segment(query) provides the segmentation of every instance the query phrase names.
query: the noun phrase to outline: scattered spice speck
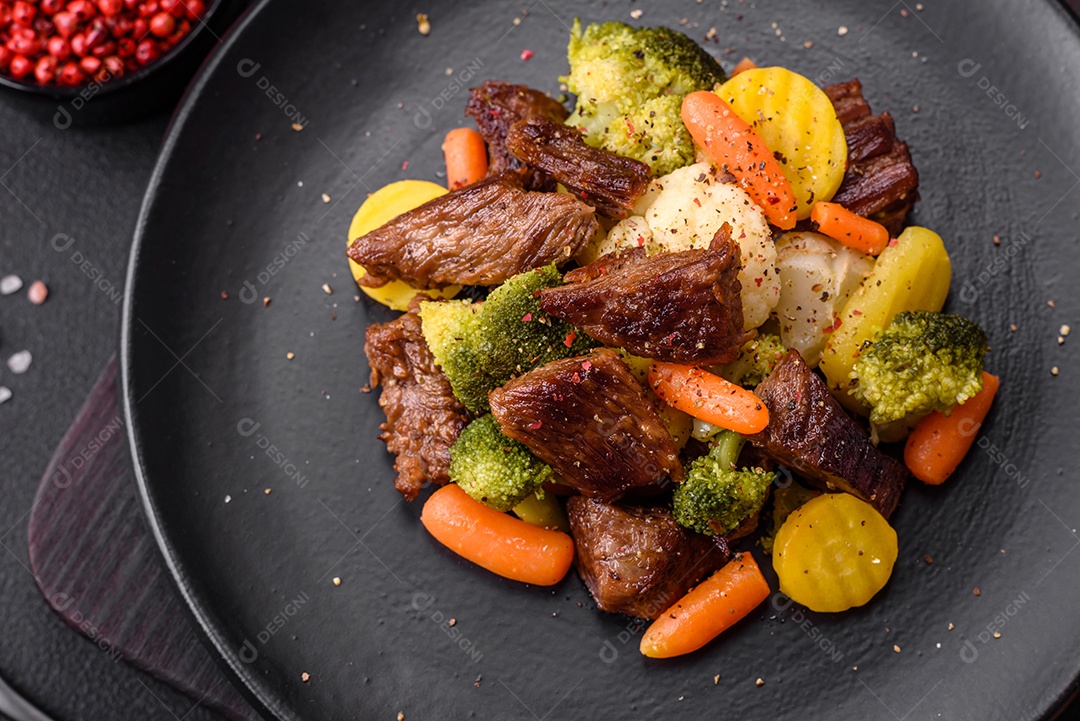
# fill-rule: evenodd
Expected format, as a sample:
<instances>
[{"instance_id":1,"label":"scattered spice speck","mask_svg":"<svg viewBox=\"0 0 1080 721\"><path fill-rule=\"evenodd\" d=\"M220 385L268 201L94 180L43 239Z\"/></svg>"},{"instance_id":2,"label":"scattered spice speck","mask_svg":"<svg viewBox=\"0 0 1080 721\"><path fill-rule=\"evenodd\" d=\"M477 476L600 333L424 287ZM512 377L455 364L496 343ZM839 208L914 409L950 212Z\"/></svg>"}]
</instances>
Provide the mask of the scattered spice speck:
<instances>
[{"instance_id":1,"label":"scattered spice speck","mask_svg":"<svg viewBox=\"0 0 1080 721\"><path fill-rule=\"evenodd\" d=\"M295 354L292 352L287 352L286 356L287 360L292 360L295 358Z\"/></svg>"},{"instance_id":2,"label":"scattered spice speck","mask_svg":"<svg viewBox=\"0 0 1080 721\"><path fill-rule=\"evenodd\" d=\"M1041 178L1041 171L1037 170L1035 172L1034 170L1034 175L1035 179L1037 179Z\"/></svg>"},{"instance_id":3,"label":"scattered spice speck","mask_svg":"<svg viewBox=\"0 0 1080 721\"><path fill-rule=\"evenodd\" d=\"M1001 243L1001 239L999 235L994 235L992 240L995 246L999 246Z\"/></svg>"},{"instance_id":4,"label":"scattered spice speck","mask_svg":"<svg viewBox=\"0 0 1080 721\"><path fill-rule=\"evenodd\" d=\"M1058 376L1059 374L1059 369L1057 366L1053 366L1050 371L1052 376Z\"/></svg>"},{"instance_id":5,"label":"scattered spice speck","mask_svg":"<svg viewBox=\"0 0 1080 721\"><path fill-rule=\"evenodd\" d=\"M431 26L428 15L424 13L418 13L416 17L419 33L424 36L428 36L431 31Z\"/></svg>"},{"instance_id":6,"label":"scattered spice speck","mask_svg":"<svg viewBox=\"0 0 1080 721\"><path fill-rule=\"evenodd\" d=\"M299 132L304 129L304 126L299 123L295 122L291 124L292 131Z\"/></svg>"},{"instance_id":7,"label":"scattered spice speck","mask_svg":"<svg viewBox=\"0 0 1080 721\"><path fill-rule=\"evenodd\" d=\"M1070 334L1071 330L1069 325L1066 324L1061 326L1059 332L1061 336L1066 337Z\"/></svg>"},{"instance_id":8,"label":"scattered spice speck","mask_svg":"<svg viewBox=\"0 0 1080 721\"><path fill-rule=\"evenodd\" d=\"M630 17L636 20L641 18L644 12L640 9L635 9L630 12Z\"/></svg>"},{"instance_id":9,"label":"scattered spice speck","mask_svg":"<svg viewBox=\"0 0 1080 721\"><path fill-rule=\"evenodd\" d=\"M268 296L263 298L263 304L264 308L270 306L272 299Z\"/></svg>"},{"instance_id":10,"label":"scattered spice speck","mask_svg":"<svg viewBox=\"0 0 1080 721\"><path fill-rule=\"evenodd\" d=\"M528 49L523 49L520 55L521 60L526 62L533 58L535 54L532 50Z\"/></svg>"},{"instance_id":11,"label":"scattered spice speck","mask_svg":"<svg viewBox=\"0 0 1080 721\"><path fill-rule=\"evenodd\" d=\"M324 193L321 195L322 203L323 201L325 205L331 202L331 197L328 193Z\"/></svg>"},{"instance_id":12,"label":"scattered spice speck","mask_svg":"<svg viewBox=\"0 0 1080 721\"><path fill-rule=\"evenodd\" d=\"M999 632L994 632L993 637L993 638L998 639L1000 639L1002 636L1003 635Z\"/></svg>"},{"instance_id":13,"label":"scattered spice speck","mask_svg":"<svg viewBox=\"0 0 1080 721\"><path fill-rule=\"evenodd\" d=\"M979 597L977 596L981 596L981 591L979 587L975 587L973 590L973 595Z\"/></svg>"},{"instance_id":14,"label":"scattered spice speck","mask_svg":"<svg viewBox=\"0 0 1080 721\"><path fill-rule=\"evenodd\" d=\"M35 305L42 305L47 299L49 291L45 283L40 280L35 280L30 286L27 293L28 300Z\"/></svg>"},{"instance_id":15,"label":"scattered spice speck","mask_svg":"<svg viewBox=\"0 0 1080 721\"><path fill-rule=\"evenodd\" d=\"M900 646L894 644L893 648L894 652L899 654L902 650Z\"/></svg>"},{"instance_id":16,"label":"scattered spice speck","mask_svg":"<svg viewBox=\"0 0 1080 721\"><path fill-rule=\"evenodd\" d=\"M23 287L23 281L19 276L11 274L3 277L0 281L0 295L6 296L16 292Z\"/></svg>"},{"instance_id":17,"label":"scattered spice speck","mask_svg":"<svg viewBox=\"0 0 1080 721\"><path fill-rule=\"evenodd\" d=\"M809 40L808 40L803 43L803 47L806 49L811 49L813 46L813 41Z\"/></svg>"},{"instance_id":18,"label":"scattered spice speck","mask_svg":"<svg viewBox=\"0 0 1080 721\"><path fill-rule=\"evenodd\" d=\"M950 622L948 625L947 630L951 631L955 628L954 624Z\"/></svg>"},{"instance_id":19,"label":"scattered spice speck","mask_svg":"<svg viewBox=\"0 0 1080 721\"><path fill-rule=\"evenodd\" d=\"M456 626L457 622L455 618L452 618L448 620L448 627L452 627Z\"/></svg>"},{"instance_id":20,"label":"scattered spice speck","mask_svg":"<svg viewBox=\"0 0 1080 721\"><path fill-rule=\"evenodd\" d=\"M340 577L334 577L332 580L333 585L336 587L340 587L342 582Z\"/></svg>"},{"instance_id":21,"label":"scattered spice speck","mask_svg":"<svg viewBox=\"0 0 1080 721\"><path fill-rule=\"evenodd\" d=\"M400 711L399 711L396 717L396 721L404 721L405 717L404 713Z\"/></svg>"},{"instance_id":22,"label":"scattered spice speck","mask_svg":"<svg viewBox=\"0 0 1080 721\"><path fill-rule=\"evenodd\" d=\"M1055 308L1055 301L1051 299L1047 301L1047 303L1048 307L1053 308Z\"/></svg>"},{"instance_id":23,"label":"scattered spice speck","mask_svg":"<svg viewBox=\"0 0 1080 721\"><path fill-rule=\"evenodd\" d=\"M228 292L226 290L222 290L221 292L220 290L220 296L222 300L226 300L230 297L229 296Z\"/></svg>"},{"instance_id":24,"label":"scattered spice speck","mask_svg":"<svg viewBox=\"0 0 1080 721\"><path fill-rule=\"evenodd\" d=\"M333 290L329 284L325 283L322 285L322 289L327 295L331 295L333 294Z\"/></svg>"},{"instance_id":25,"label":"scattered spice speck","mask_svg":"<svg viewBox=\"0 0 1080 721\"><path fill-rule=\"evenodd\" d=\"M714 685L717 685L721 677L720 674L717 674L713 676Z\"/></svg>"},{"instance_id":26,"label":"scattered spice speck","mask_svg":"<svg viewBox=\"0 0 1080 721\"><path fill-rule=\"evenodd\" d=\"M761 679L760 677L756 679L755 684L756 687L762 687L766 684L762 677Z\"/></svg>"},{"instance_id":27,"label":"scattered spice speck","mask_svg":"<svg viewBox=\"0 0 1080 721\"><path fill-rule=\"evenodd\" d=\"M1015 324L1010 324L1010 332L1014 333L1017 332L1018 328L1019 327Z\"/></svg>"},{"instance_id":28,"label":"scattered spice speck","mask_svg":"<svg viewBox=\"0 0 1080 721\"><path fill-rule=\"evenodd\" d=\"M264 490L264 494L266 495L270 495L272 491L272 489L270 488L265 488Z\"/></svg>"},{"instance_id":29,"label":"scattered spice speck","mask_svg":"<svg viewBox=\"0 0 1080 721\"><path fill-rule=\"evenodd\" d=\"M301 678L302 682L306 683L310 681L311 677L311 675L307 672L302 672L301 674Z\"/></svg>"},{"instance_id":30,"label":"scattered spice speck","mask_svg":"<svg viewBox=\"0 0 1080 721\"><path fill-rule=\"evenodd\" d=\"M847 26L842 25L838 27L837 32L838 36L844 36L848 33L848 29Z\"/></svg>"},{"instance_id":31,"label":"scattered spice speck","mask_svg":"<svg viewBox=\"0 0 1080 721\"><path fill-rule=\"evenodd\" d=\"M25 373L29 368L32 363L32 354L27 350L22 350L9 357L7 361L7 366L12 373L17 375Z\"/></svg>"},{"instance_id":32,"label":"scattered spice speck","mask_svg":"<svg viewBox=\"0 0 1080 721\"><path fill-rule=\"evenodd\" d=\"M923 560L926 565L931 565L935 562L934 561L933 557L929 554L924 554L923 556Z\"/></svg>"},{"instance_id":33,"label":"scattered spice speck","mask_svg":"<svg viewBox=\"0 0 1080 721\"><path fill-rule=\"evenodd\" d=\"M476 679L473 684L475 688L480 688L482 683L482 675L478 675Z\"/></svg>"}]
</instances>

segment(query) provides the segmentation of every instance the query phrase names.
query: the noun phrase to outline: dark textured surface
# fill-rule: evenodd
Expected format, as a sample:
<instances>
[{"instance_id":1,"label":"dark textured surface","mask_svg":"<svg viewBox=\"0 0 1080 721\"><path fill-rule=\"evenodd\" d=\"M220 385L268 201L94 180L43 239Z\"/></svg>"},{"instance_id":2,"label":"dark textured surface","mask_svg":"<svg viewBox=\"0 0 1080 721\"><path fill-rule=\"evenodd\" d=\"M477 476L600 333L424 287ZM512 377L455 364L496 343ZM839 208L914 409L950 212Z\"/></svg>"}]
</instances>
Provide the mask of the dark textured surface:
<instances>
[{"instance_id":1,"label":"dark textured surface","mask_svg":"<svg viewBox=\"0 0 1080 721\"><path fill-rule=\"evenodd\" d=\"M23 349L32 351L35 361L26 375L14 376L2 365L0 382L13 390L15 396L0 407L0 492L0 543L0 625L5 631L0 647L0 677L59 721L90 719L172 719L188 712L194 704L184 696L117 661L68 628L46 605L28 569L27 523L36 488L51 455L116 346L116 331L126 255L139 202L166 124L164 117L107 130L56 129L50 121L35 121L5 93L0 96L0 170L6 190L0 190L0 274L17 273L27 282L42 277L52 291L45 306L32 307L23 292L0 299L0 358ZM49 243L60 232L75 240L61 253ZM216 716L196 708L185 721L206 721Z\"/></svg>"},{"instance_id":2,"label":"dark textured surface","mask_svg":"<svg viewBox=\"0 0 1080 721\"><path fill-rule=\"evenodd\" d=\"M365 190L402 177L434 177L442 132L459 123L463 96L452 83L466 70L556 91L569 17L627 19L629 8L546 1L515 27L513 10L427 4L433 35L421 37L412 13L334 4L335 24L324 23L327 10L284 0L268 5L223 58L174 138L147 213L129 316L129 388L154 516L181 588L236 673L282 718L332 719L477 715L486 718L705 717L720 707L738 717L1028 719L1043 715L1068 692L1080 667L1075 595L1080 573L1074 435L1078 366L1056 332L1078 314L1076 239L1080 46L1074 27L1057 7L994 1L972 5L930 3L919 14L899 3L747 4L726 11L690 1L645 9L644 21L674 23L686 15L697 38L716 24L722 47L789 66L824 84L858 74L873 108L891 110L921 172L923 197L914 219L940 231L957 261L952 305L986 325L994 347L989 366L1004 379L996 408L965 467L943 488L912 487L893 519L900 535L899 565L888 588L866 608L836 617L801 613L777 600L701 653L668 663L642 660L625 618L596 613L576 578L544 592L499 580L449 556L417 524L418 506L395 497L390 460L375 438L379 415L373 399L355 392L367 374L361 359L362 325L388 315L365 302L354 303L342 251L346 224ZM265 75L310 121L300 134L254 82ZM299 597L304 602L245 664L240 650ZM306 240L275 273L259 275L303 233ZM1009 99L1002 108L980 88L983 76ZM254 77L235 72L245 57L262 63Z\"/></svg>"},{"instance_id":3,"label":"dark textured surface","mask_svg":"<svg viewBox=\"0 0 1080 721\"><path fill-rule=\"evenodd\" d=\"M186 618L185 609L171 587L152 536L147 532L131 471L129 448L117 398L118 370L115 358L106 366L69 431L65 435L46 471L29 517L29 567L50 607L72 628L87 636L104 654L136 666L188 695L190 699L235 721L257 721L258 716L228 682Z\"/></svg>"}]
</instances>

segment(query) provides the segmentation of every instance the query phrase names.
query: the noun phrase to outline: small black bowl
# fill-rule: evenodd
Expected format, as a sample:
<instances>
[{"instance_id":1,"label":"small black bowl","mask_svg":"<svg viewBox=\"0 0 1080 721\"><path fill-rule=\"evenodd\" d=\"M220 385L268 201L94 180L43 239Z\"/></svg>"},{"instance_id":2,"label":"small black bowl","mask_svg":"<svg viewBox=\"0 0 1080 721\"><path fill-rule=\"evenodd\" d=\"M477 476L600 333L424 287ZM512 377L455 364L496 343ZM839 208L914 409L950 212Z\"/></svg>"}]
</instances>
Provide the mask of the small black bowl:
<instances>
[{"instance_id":1,"label":"small black bowl","mask_svg":"<svg viewBox=\"0 0 1080 721\"><path fill-rule=\"evenodd\" d=\"M249 0L211 0L203 17L179 43L156 61L131 73L103 82L93 81L77 87L46 86L25 82L0 74L0 86L12 91L9 96L33 115L51 120L58 129L65 129L73 125L90 126L129 122L171 107L178 100L187 82L241 11L249 4Z\"/></svg>"}]
</instances>

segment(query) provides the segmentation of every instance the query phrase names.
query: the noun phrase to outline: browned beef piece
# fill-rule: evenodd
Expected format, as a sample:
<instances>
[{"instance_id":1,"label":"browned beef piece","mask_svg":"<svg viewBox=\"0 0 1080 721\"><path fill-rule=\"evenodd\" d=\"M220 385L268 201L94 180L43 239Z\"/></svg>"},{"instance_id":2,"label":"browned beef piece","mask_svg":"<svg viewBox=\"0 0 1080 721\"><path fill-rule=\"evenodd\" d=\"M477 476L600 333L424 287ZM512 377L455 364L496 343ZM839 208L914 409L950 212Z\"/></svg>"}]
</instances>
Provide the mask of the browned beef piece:
<instances>
[{"instance_id":1,"label":"browned beef piece","mask_svg":"<svg viewBox=\"0 0 1080 721\"><path fill-rule=\"evenodd\" d=\"M510 153L530 167L544 171L603 215L610 218L623 218L647 189L649 182L649 166L642 162L586 145L579 130L540 116L531 116L512 125L506 137L506 146Z\"/></svg>"},{"instance_id":2,"label":"browned beef piece","mask_svg":"<svg viewBox=\"0 0 1080 721\"><path fill-rule=\"evenodd\" d=\"M488 394L491 411L505 435L524 444L568 483L585 495L609 501L615 500L629 489L656 484L668 476L677 481L682 481L683 472L674 444L646 392L614 350L598 349L587 355L552 362L524 374Z\"/></svg>"},{"instance_id":3,"label":"browned beef piece","mask_svg":"<svg viewBox=\"0 0 1080 721\"><path fill-rule=\"evenodd\" d=\"M905 465L873 446L866 431L851 419L829 392L825 383L805 363L797 351L791 350L781 359L770 376L754 390L769 410L769 423L765 430L747 438L770 457L827 489L846 491L871 504L887 519L895 509L909 475Z\"/></svg>"},{"instance_id":4,"label":"browned beef piece","mask_svg":"<svg viewBox=\"0 0 1080 721\"><path fill-rule=\"evenodd\" d=\"M372 388L383 386L378 403L386 415L386 421L380 425L380 438L396 457L394 466L398 474L394 487L408 500L412 500L426 483L444 484L449 481L450 448L467 422L467 411L457 400L445 375L439 370L421 332L421 322L414 304L408 313L391 322L371 324L366 331L364 348L371 370L369 383Z\"/></svg>"},{"instance_id":5,"label":"browned beef piece","mask_svg":"<svg viewBox=\"0 0 1080 721\"><path fill-rule=\"evenodd\" d=\"M545 117L561 124L570 115L564 106L541 92L525 86L499 81L487 80L480 87L471 89L465 113L476 121L480 133L487 143L489 155L489 176L496 175L506 170L522 169L526 166L511 154L506 147L506 139L509 128L518 121L531 116ZM526 174L526 187L535 190L555 190L555 181L542 171L531 171Z\"/></svg>"},{"instance_id":6,"label":"browned beef piece","mask_svg":"<svg viewBox=\"0 0 1080 721\"><path fill-rule=\"evenodd\" d=\"M516 274L555 262L564 263L598 232L594 209L567 194L525 191L515 173L509 172L447 193L395 218L351 243L347 255L368 271L360 282L367 287L378 287L398 278L417 288L436 288L454 284L490 286L500 284Z\"/></svg>"},{"instance_id":7,"label":"browned beef piece","mask_svg":"<svg viewBox=\"0 0 1080 721\"><path fill-rule=\"evenodd\" d=\"M912 162L907 144L896 138L894 122L889 112L874 116L862 94L862 85L857 79L823 88L833 104L844 130L849 147L848 164L843 182L832 200L860 215L870 217L886 226L894 236L902 230L904 220L918 198L918 174Z\"/></svg>"},{"instance_id":8,"label":"browned beef piece","mask_svg":"<svg viewBox=\"0 0 1080 721\"><path fill-rule=\"evenodd\" d=\"M689 531L678 524L667 507L619 506L577 495L568 500L567 509L576 549L575 565L601 610L654 620L687 593L699 580L717 570L726 562L728 554L705 536Z\"/></svg>"},{"instance_id":9,"label":"browned beef piece","mask_svg":"<svg viewBox=\"0 0 1080 721\"><path fill-rule=\"evenodd\" d=\"M565 320L605 345L620 347L635 355L671 362L702 364L726 363L734 360L749 336L745 333L739 283L740 255L738 246L730 237L730 226L725 223L713 239L709 248L647 256L643 247L601 257L588 266L570 271L565 277L566 285L541 291L541 307L546 313Z\"/></svg>"}]
</instances>

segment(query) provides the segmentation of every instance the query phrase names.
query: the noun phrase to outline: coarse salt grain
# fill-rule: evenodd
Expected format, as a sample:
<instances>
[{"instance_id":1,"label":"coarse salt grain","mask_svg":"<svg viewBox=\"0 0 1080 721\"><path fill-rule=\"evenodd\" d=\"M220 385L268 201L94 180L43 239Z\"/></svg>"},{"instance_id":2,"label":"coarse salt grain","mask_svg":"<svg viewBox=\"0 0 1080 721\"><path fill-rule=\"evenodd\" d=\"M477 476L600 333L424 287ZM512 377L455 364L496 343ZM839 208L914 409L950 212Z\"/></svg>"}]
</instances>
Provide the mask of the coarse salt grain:
<instances>
[{"instance_id":1,"label":"coarse salt grain","mask_svg":"<svg viewBox=\"0 0 1080 721\"><path fill-rule=\"evenodd\" d=\"M839 26L837 32L838 36L845 36L848 32L848 28L845 26Z\"/></svg>"},{"instance_id":2,"label":"coarse salt grain","mask_svg":"<svg viewBox=\"0 0 1080 721\"><path fill-rule=\"evenodd\" d=\"M630 12L631 18L636 20L641 18L644 12L640 9L635 9Z\"/></svg>"},{"instance_id":3,"label":"coarse salt grain","mask_svg":"<svg viewBox=\"0 0 1080 721\"><path fill-rule=\"evenodd\" d=\"M0 386L0 404L10 400L13 395L12 391L8 387L4 386Z\"/></svg>"},{"instance_id":4,"label":"coarse salt grain","mask_svg":"<svg viewBox=\"0 0 1080 721\"><path fill-rule=\"evenodd\" d=\"M9 357L7 361L7 365L11 372L17 375L25 373L29 368L33 360L32 355L28 350L22 350Z\"/></svg>"},{"instance_id":5,"label":"coarse salt grain","mask_svg":"<svg viewBox=\"0 0 1080 721\"><path fill-rule=\"evenodd\" d=\"M19 276L11 274L3 277L0 281L0 295L6 296L18 291L24 285L22 280Z\"/></svg>"}]
</instances>

